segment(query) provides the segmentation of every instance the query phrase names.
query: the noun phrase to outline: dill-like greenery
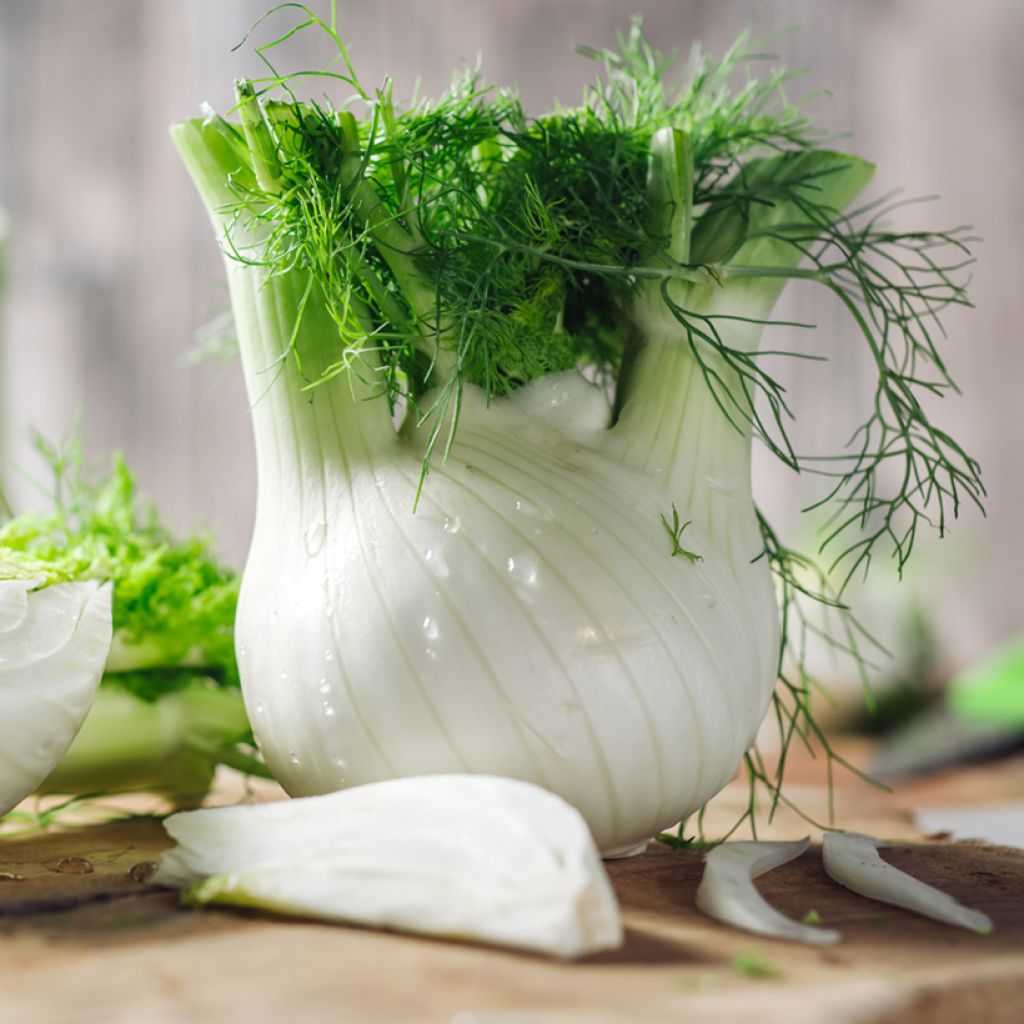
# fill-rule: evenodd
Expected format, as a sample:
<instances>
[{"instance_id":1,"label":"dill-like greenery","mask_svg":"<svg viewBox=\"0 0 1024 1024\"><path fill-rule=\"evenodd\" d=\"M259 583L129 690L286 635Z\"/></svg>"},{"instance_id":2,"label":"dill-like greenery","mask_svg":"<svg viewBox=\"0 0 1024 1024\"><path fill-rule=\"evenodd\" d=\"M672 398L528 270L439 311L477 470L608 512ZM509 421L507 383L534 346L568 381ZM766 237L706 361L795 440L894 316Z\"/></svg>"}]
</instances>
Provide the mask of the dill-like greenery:
<instances>
[{"instance_id":1,"label":"dill-like greenery","mask_svg":"<svg viewBox=\"0 0 1024 1024\"><path fill-rule=\"evenodd\" d=\"M965 502L979 507L984 493L977 463L930 418L929 399L956 388L936 347L944 309L967 304L964 269L969 261L967 230L896 232L885 225L896 204L887 199L842 213L872 171L863 161L824 148L825 137L786 95L794 74L774 66L744 36L718 61L695 49L685 62L654 49L635 20L610 49L578 48L599 70L579 105L530 118L517 95L464 70L441 98L397 104L389 80L373 92L361 84L339 34L334 6L326 19L302 3L283 3L267 13L294 12L294 26L256 48L268 74L238 87L240 127L211 114L204 123L209 147L222 149L231 165L228 242L235 257L279 273L300 272L307 282L297 321L310 301L323 302L338 329L337 358L309 386L346 371L376 382L379 395L407 405L409 421L428 428L424 475L439 441L451 444L464 385L473 383L495 398L548 373L582 365L616 391L616 413L628 391L629 371L644 340L636 311L655 305L675 320L724 416L739 430L749 430L792 470L821 475L830 518L821 546L832 566L808 587L813 562L786 548L761 516L764 553L779 580L784 621L776 715L785 753L794 738L824 741L809 711L810 684L798 642L801 597L814 597L836 610L841 644L860 665L863 633L842 602L845 585L886 545L901 570L923 525L943 531ZM786 392L757 354L730 346L728 320L763 324L780 288L794 278L829 288L856 324L876 372L875 395L844 451L827 457L800 455L791 443ZM332 70L286 74L274 66L278 47L306 28L325 32L338 52ZM772 777L755 751L747 757L748 774L778 801L786 754ZM297 97L298 84L318 80L347 92L338 102ZM750 312L715 312L713 298L725 288L750 296ZM662 522L677 545L682 528Z\"/></svg>"},{"instance_id":2,"label":"dill-like greenery","mask_svg":"<svg viewBox=\"0 0 1024 1024\"><path fill-rule=\"evenodd\" d=\"M158 673L144 685L135 678L123 680L125 689L153 694L183 686L179 677L200 674L237 687L238 682L233 643L233 621L238 592L239 577L216 559L206 538L196 536L177 541L158 520L155 509L137 495L134 480L122 457L114 456L109 474L96 480L86 469L78 437L59 447L37 437L36 446L53 472L53 507L45 511L23 513L0 525L0 578L37 578L48 584L79 580L113 581L113 628L131 643L154 643L159 649L160 666L169 671ZM201 652L201 666L179 672L180 663L193 660ZM116 686L121 679L117 673L109 673L103 678Z\"/></svg>"},{"instance_id":3,"label":"dill-like greenery","mask_svg":"<svg viewBox=\"0 0 1024 1024\"><path fill-rule=\"evenodd\" d=\"M732 958L731 963L734 970L745 977L758 980L773 979L779 977L782 972L775 964L769 961L756 951L749 950L739 952Z\"/></svg>"},{"instance_id":4,"label":"dill-like greenery","mask_svg":"<svg viewBox=\"0 0 1024 1024\"><path fill-rule=\"evenodd\" d=\"M672 508L672 518L671 523L666 516L662 515L661 522L671 542L671 557L681 557L693 564L703 561L703 556L683 546L682 535L692 521L682 522L677 508L673 503Z\"/></svg>"}]
</instances>

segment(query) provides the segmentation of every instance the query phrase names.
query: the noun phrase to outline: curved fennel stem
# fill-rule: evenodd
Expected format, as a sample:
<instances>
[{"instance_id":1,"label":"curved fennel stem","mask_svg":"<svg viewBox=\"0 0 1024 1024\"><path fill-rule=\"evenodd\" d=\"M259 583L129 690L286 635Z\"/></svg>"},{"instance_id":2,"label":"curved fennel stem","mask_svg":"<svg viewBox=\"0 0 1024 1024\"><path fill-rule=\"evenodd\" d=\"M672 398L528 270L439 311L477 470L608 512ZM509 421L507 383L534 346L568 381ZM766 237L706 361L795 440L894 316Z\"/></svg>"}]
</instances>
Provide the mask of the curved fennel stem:
<instances>
[{"instance_id":1,"label":"curved fennel stem","mask_svg":"<svg viewBox=\"0 0 1024 1024\"><path fill-rule=\"evenodd\" d=\"M745 535L756 528L750 513L750 417L742 402L744 380L701 334L709 335L728 348L747 353L756 350L761 325L706 317L734 312L750 318L769 311L780 285L754 285L763 292L753 309L736 300L752 289L742 281L726 287L721 278L697 283L678 278L645 276L705 268L689 268L693 223L693 154L691 136L676 128L664 128L655 133L650 146L647 182L649 234L659 245L637 269L640 281L627 328L631 333L620 370L615 431L626 459L662 481L682 521L695 520L710 536L722 535L738 520ZM685 324L674 314L669 302L685 314ZM740 400L735 409L729 406L730 395Z\"/></svg>"},{"instance_id":2,"label":"curved fennel stem","mask_svg":"<svg viewBox=\"0 0 1024 1024\"><path fill-rule=\"evenodd\" d=\"M279 272L260 264L261 240L258 226L243 224L236 217L238 190L274 184L274 168L252 167L253 152L229 124L212 115L206 119L181 122L171 127L172 138L208 210L222 245L246 386L253 419L259 476L264 479L276 477L280 486L300 495L315 478L322 480L326 464L358 457L356 453L381 449L397 441L391 422L388 402L379 399L382 384L376 377L378 363L369 345L348 350L338 324L331 318L313 275L299 270ZM354 312L349 332L359 330L358 310ZM261 130L270 131L261 116ZM331 374L314 388L309 385Z\"/></svg>"},{"instance_id":3,"label":"curved fennel stem","mask_svg":"<svg viewBox=\"0 0 1024 1024\"><path fill-rule=\"evenodd\" d=\"M259 478L276 480L275 488L301 495L323 484L326 472L349 471L354 461L398 444L387 402L380 395L383 384L376 379L377 364L371 353L355 355L347 370L321 381L344 357L342 342L319 294L307 297L308 278L295 272L272 276L262 269L226 261L234 313L255 436ZM304 308L296 331L295 316L301 303Z\"/></svg>"},{"instance_id":4,"label":"curved fennel stem","mask_svg":"<svg viewBox=\"0 0 1024 1024\"><path fill-rule=\"evenodd\" d=\"M638 335L626 376L620 378L619 417L614 430L627 460L662 478L681 515L714 532L742 515L752 543L759 543L750 490L750 443L757 416L758 391L771 391L755 360L762 329L789 278L824 280L821 270L797 267L817 238L827 235L829 216L836 218L871 177L873 166L846 154L820 151L775 156L752 162L742 171L748 184L763 179L774 191L771 201L745 205L738 200L711 207L694 226L690 216L693 198L693 162L686 134L665 128L652 140L647 187L652 219L651 236L663 243L638 270L638 294L629 313ZM718 267L711 280L688 282L685 273ZM768 394L774 416L782 411L778 394ZM788 453L775 449L785 461Z\"/></svg>"},{"instance_id":5,"label":"curved fennel stem","mask_svg":"<svg viewBox=\"0 0 1024 1024\"><path fill-rule=\"evenodd\" d=\"M434 292L411 265L417 241L396 223L393 217L384 207L372 186L367 181L359 181L353 189L352 207L373 236L378 250L391 269L414 313L414 320L410 327L410 338L416 346L433 360L432 377L436 383L442 383L449 379L455 366L455 353L442 347L440 340L450 331L450 325L438 316Z\"/></svg>"},{"instance_id":6,"label":"curved fennel stem","mask_svg":"<svg viewBox=\"0 0 1024 1024\"><path fill-rule=\"evenodd\" d=\"M348 154L343 164L343 173L351 177L351 208L373 240L377 251L387 264L412 312L412 319L404 318L396 311L396 323L405 325L412 343L432 359L432 377L436 383L443 383L450 377L455 365L455 354L441 346L441 340L449 330L449 325L439 318L434 288L418 273L414 260L423 243L415 224L415 210L410 208L406 218L409 222L408 228L385 206L371 183L364 178L357 122L350 112L344 111L337 114L348 149ZM366 267L364 281L375 293L387 293L370 267ZM395 308L399 304L389 299L387 308Z\"/></svg>"},{"instance_id":7,"label":"curved fennel stem","mask_svg":"<svg viewBox=\"0 0 1024 1024\"><path fill-rule=\"evenodd\" d=\"M752 512L750 471L752 430L741 406L731 407L727 395L742 396L742 380L706 342L688 333L661 305L660 296L639 301L633 318L640 335L618 420L612 431L623 459L660 480L683 521L693 520L712 537L723 537L738 525L753 544L757 543L757 528ZM721 320L715 326L723 343L744 353L756 350L760 332L759 325ZM703 315L722 305L725 294L702 295L703 289L680 303L693 313Z\"/></svg>"}]
</instances>

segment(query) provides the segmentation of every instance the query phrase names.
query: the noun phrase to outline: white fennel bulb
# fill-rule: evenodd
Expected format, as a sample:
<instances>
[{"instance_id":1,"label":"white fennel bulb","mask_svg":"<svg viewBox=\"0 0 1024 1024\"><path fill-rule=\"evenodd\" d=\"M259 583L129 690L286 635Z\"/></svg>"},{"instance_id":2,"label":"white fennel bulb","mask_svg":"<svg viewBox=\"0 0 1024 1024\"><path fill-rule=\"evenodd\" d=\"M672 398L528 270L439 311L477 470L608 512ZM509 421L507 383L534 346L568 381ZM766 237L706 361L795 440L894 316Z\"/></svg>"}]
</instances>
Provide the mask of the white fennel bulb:
<instances>
[{"instance_id":1,"label":"white fennel bulb","mask_svg":"<svg viewBox=\"0 0 1024 1024\"><path fill-rule=\"evenodd\" d=\"M856 157L814 148L810 126L777 94L779 78L728 99L729 62L691 75L677 96L655 81L668 67L635 28L587 105L530 121L512 95L478 91L466 80L435 103L399 109L386 86L374 97L345 77L370 112L362 125L348 109L258 99L250 82L238 84L240 124L208 112L171 130L221 238L255 432L259 485L255 528L238 607L235 641L247 710L267 764L290 793L304 795L401 776L468 772L514 777L544 786L580 808L603 852L624 852L704 805L734 774L772 698L780 656L780 621L771 571L793 566L753 504L750 442L756 433L793 467L803 465L785 440L782 389L762 368L757 343L783 284L794 276L824 283L847 303L872 346L912 470L951 474L969 494L975 466L917 436L932 429L912 397L914 359L887 353L918 301L934 313L933 284L902 285L899 325L886 321L896 300L868 270L864 254L898 255L907 238L853 225L840 213L871 177L872 167ZM919 493L881 496L874 472L894 452L873 453L869 431L862 458L833 476L838 495L873 515L898 515Z\"/></svg>"},{"instance_id":2,"label":"white fennel bulb","mask_svg":"<svg viewBox=\"0 0 1024 1024\"><path fill-rule=\"evenodd\" d=\"M770 701L778 652L778 614L769 565L764 561L750 497L748 439L733 434L710 399L678 407L675 430L703 439L702 454L686 443L661 454L655 437L631 436L628 416L613 430L566 431L544 418L545 395L570 384L564 377L529 384L530 416L513 397L486 404L478 392L466 392L456 443L444 463L434 466L414 514L422 451L393 433L384 403L352 401L345 382L296 404L299 379L287 369L254 407L261 477L254 536L240 595L235 641L249 716L268 765L287 791L301 795L413 773L477 772L529 780L556 792L582 811L604 851L633 846L705 804L733 775ZM231 268L239 331L251 338L284 282L261 288L251 270ZM672 558L660 519L673 505L692 523L684 538L703 560ZM578 377L571 402L590 405L592 387ZM689 373L685 353L668 351L661 362L680 356L675 381ZM249 379L255 400L260 375Z\"/></svg>"},{"instance_id":3,"label":"white fennel bulb","mask_svg":"<svg viewBox=\"0 0 1024 1024\"><path fill-rule=\"evenodd\" d=\"M101 678L112 637L111 586L94 581L63 583L37 589L39 580L0 579L0 816L30 794L57 764L82 726Z\"/></svg>"}]
</instances>

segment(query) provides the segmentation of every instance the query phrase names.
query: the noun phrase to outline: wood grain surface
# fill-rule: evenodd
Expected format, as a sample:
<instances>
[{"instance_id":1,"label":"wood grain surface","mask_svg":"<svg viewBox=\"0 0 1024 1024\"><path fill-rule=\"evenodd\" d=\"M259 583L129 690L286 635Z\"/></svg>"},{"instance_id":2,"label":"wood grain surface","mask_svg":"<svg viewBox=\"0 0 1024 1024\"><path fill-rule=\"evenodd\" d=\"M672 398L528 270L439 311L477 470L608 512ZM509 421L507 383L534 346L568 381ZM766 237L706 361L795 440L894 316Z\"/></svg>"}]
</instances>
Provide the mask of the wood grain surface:
<instances>
[{"instance_id":1,"label":"wood grain surface","mask_svg":"<svg viewBox=\"0 0 1024 1024\"><path fill-rule=\"evenodd\" d=\"M1024 852L968 843L900 842L885 854L891 862L990 914L996 926L992 936L978 937L854 895L825 877L818 846L762 879L759 886L773 904L798 918L812 909L844 936L839 946L823 950L756 938L715 924L695 912L693 900L700 873L700 855L654 844L640 857L608 864L625 915L626 939L623 949L575 963L559 963L500 950L219 909L181 909L176 894L132 879L168 845L157 820L136 820L4 841L0 852L0 1021L37 1024L254 1024L265 1021L442 1022L446 1024L529 1024L705 1021L812 1022L1017 1022L1024 1018ZM751 957L775 976L752 978L736 967L735 957ZM59 870L67 857L87 860L92 868L86 875Z\"/></svg>"}]
</instances>

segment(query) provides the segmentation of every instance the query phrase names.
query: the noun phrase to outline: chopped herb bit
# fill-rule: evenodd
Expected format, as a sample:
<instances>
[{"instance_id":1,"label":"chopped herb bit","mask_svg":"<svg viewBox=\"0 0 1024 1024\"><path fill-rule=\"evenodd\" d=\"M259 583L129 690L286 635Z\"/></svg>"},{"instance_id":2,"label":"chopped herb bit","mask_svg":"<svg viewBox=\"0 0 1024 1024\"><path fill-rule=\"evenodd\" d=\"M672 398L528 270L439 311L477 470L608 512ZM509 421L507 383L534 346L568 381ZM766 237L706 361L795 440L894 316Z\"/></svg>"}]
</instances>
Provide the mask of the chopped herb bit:
<instances>
[{"instance_id":1,"label":"chopped herb bit","mask_svg":"<svg viewBox=\"0 0 1024 1024\"><path fill-rule=\"evenodd\" d=\"M757 979L773 979L781 976L781 969L764 958L759 953L752 951L745 951L737 954L733 957L731 962L734 970L747 977Z\"/></svg>"},{"instance_id":2,"label":"chopped herb bit","mask_svg":"<svg viewBox=\"0 0 1024 1024\"><path fill-rule=\"evenodd\" d=\"M703 557L696 553L683 547L681 540L683 531L692 524L692 520L681 524L678 510L673 502L672 509L672 519L671 523L663 514L661 518L662 525L668 534L672 543L672 549L670 553L672 557L681 556L692 564L703 562Z\"/></svg>"}]
</instances>

